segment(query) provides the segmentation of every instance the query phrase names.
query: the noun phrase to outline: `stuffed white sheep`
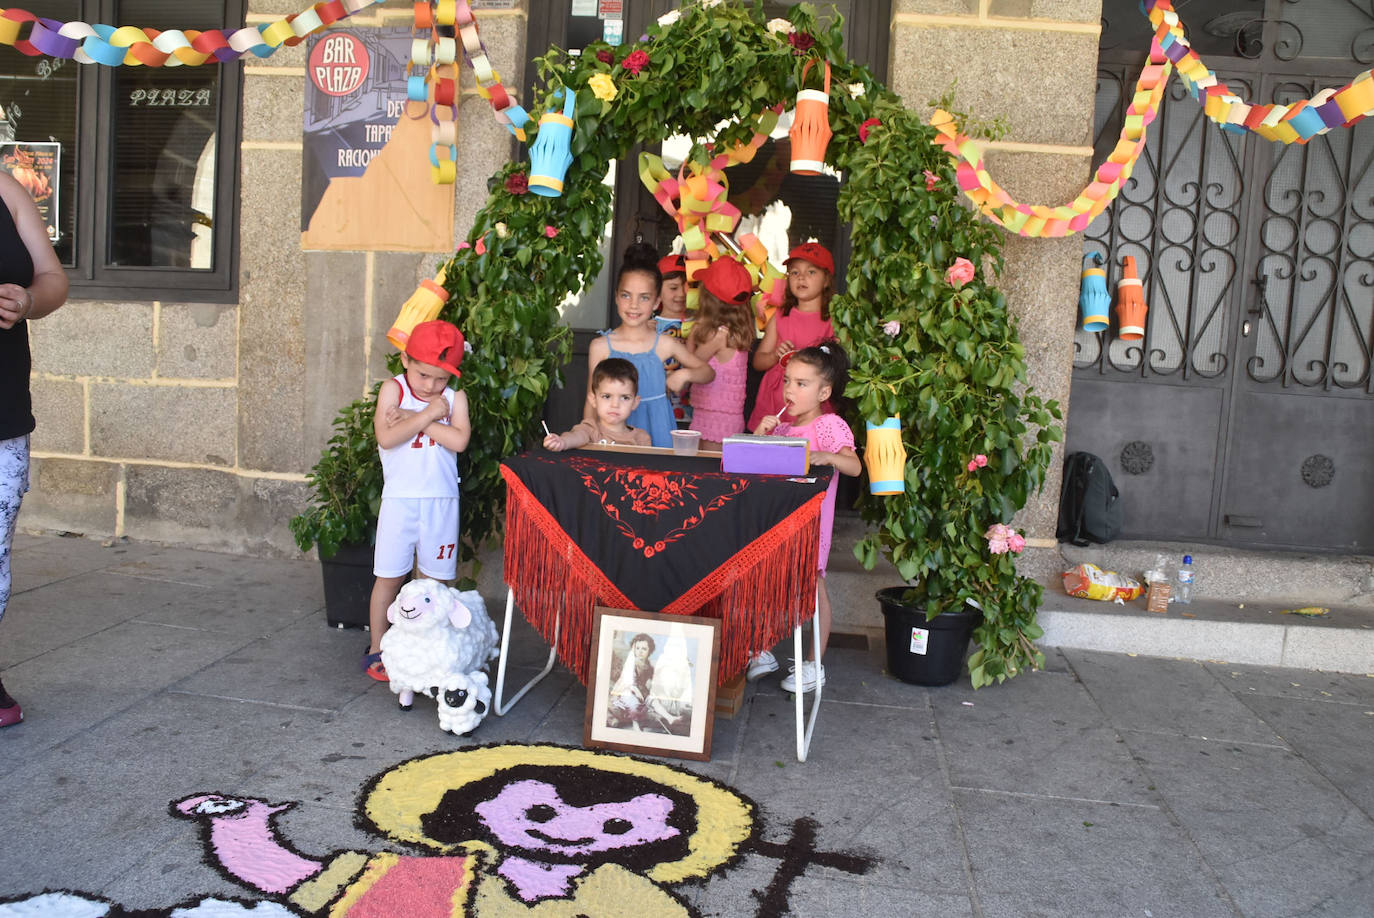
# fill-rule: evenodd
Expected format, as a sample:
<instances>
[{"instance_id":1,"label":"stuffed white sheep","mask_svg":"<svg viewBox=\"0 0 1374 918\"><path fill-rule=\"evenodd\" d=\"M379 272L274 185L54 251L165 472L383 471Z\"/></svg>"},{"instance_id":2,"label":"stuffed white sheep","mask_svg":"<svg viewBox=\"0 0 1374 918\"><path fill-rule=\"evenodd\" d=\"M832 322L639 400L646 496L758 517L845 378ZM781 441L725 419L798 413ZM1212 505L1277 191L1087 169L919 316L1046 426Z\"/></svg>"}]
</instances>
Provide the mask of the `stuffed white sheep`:
<instances>
[{"instance_id":1,"label":"stuffed white sheep","mask_svg":"<svg viewBox=\"0 0 1374 918\"><path fill-rule=\"evenodd\" d=\"M480 689L487 692L483 700L479 690L474 697L483 703L470 706L476 718L463 732L468 732L480 722L490 699L482 667L497 655L498 633L479 594L475 591L459 592L431 579L418 579L405 584L386 614L390 626L381 639L381 652L392 690L403 710L410 710L416 692L437 699L452 685L455 690L463 687L454 677L461 676L474 683L480 674ZM445 718L457 721L468 719L445 713L441 704L440 723L445 730ZM468 706L461 702L448 707L462 709Z\"/></svg>"},{"instance_id":2,"label":"stuffed white sheep","mask_svg":"<svg viewBox=\"0 0 1374 918\"><path fill-rule=\"evenodd\" d=\"M477 671L465 674L452 674L439 686L435 696L438 708L438 715L440 728L459 736L471 733L482 721L491 702L491 692L488 686L488 677L485 672Z\"/></svg>"}]
</instances>

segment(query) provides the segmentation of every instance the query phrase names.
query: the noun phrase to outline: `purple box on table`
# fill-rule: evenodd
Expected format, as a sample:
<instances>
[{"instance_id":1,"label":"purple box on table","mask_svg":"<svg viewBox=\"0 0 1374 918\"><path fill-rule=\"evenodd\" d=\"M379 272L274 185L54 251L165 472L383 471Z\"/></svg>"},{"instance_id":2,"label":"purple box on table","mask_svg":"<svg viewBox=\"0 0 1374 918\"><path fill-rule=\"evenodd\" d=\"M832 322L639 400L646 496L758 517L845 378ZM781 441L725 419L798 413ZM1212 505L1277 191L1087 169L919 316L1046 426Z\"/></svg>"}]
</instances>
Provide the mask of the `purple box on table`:
<instances>
[{"instance_id":1,"label":"purple box on table","mask_svg":"<svg viewBox=\"0 0 1374 918\"><path fill-rule=\"evenodd\" d=\"M726 436L722 444L722 470L729 473L748 473L790 475L794 476L807 474L809 467L809 442L806 438L744 434Z\"/></svg>"}]
</instances>

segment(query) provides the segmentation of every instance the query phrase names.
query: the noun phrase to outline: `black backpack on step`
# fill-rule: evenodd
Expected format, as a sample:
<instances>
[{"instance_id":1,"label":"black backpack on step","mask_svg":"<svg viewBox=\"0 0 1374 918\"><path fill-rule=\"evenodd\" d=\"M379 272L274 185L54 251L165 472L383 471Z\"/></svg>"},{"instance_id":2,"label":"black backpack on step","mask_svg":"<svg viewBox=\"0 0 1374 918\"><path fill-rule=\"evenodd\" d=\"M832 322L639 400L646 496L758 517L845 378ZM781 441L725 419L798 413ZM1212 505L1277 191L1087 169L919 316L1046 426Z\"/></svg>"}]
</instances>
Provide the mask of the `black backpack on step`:
<instances>
[{"instance_id":1,"label":"black backpack on step","mask_svg":"<svg viewBox=\"0 0 1374 918\"><path fill-rule=\"evenodd\" d=\"M1117 537L1122 530L1123 514L1119 492L1115 486L1106 462L1096 455L1085 452L1075 452L1065 456L1056 537L1081 547L1091 543L1107 543Z\"/></svg>"}]
</instances>

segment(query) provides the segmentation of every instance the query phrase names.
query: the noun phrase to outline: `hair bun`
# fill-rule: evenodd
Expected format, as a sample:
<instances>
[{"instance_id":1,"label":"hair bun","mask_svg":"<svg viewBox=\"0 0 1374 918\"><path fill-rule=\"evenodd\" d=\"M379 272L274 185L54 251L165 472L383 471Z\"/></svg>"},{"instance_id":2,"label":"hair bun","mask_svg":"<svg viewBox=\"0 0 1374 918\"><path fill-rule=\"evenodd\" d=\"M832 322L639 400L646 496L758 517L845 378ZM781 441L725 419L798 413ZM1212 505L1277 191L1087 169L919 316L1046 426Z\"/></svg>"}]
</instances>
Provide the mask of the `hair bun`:
<instances>
[{"instance_id":1,"label":"hair bun","mask_svg":"<svg viewBox=\"0 0 1374 918\"><path fill-rule=\"evenodd\" d=\"M649 270L657 272L659 257L656 249L650 244L643 242L629 244L625 251L622 262L624 270Z\"/></svg>"}]
</instances>

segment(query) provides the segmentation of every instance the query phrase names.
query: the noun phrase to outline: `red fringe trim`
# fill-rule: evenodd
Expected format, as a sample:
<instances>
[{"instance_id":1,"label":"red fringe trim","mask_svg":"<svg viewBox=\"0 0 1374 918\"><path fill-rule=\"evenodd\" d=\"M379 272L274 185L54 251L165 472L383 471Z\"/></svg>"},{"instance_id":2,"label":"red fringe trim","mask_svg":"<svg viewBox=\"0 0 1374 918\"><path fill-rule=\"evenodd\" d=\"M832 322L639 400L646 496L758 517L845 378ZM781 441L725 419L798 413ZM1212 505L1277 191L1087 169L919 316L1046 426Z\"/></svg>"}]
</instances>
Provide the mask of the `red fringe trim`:
<instances>
[{"instance_id":1,"label":"red fringe trim","mask_svg":"<svg viewBox=\"0 0 1374 918\"><path fill-rule=\"evenodd\" d=\"M797 625L811 619L816 610L820 511L826 493L820 492L737 553L665 609L665 613L703 616L722 620L718 684L724 684L744 669L752 652L769 649L791 633Z\"/></svg>"},{"instance_id":2,"label":"red fringe trim","mask_svg":"<svg viewBox=\"0 0 1374 918\"><path fill-rule=\"evenodd\" d=\"M724 684L746 667L750 653L774 646L815 613L822 492L814 496L707 576L661 612L714 618L722 620L718 684ZM512 471L502 464L500 470L508 485L503 575L527 621L552 645L556 620L561 617L556 653L584 685L588 682L594 607L636 608L566 533Z\"/></svg>"},{"instance_id":3,"label":"red fringe trim","mask_svg":"<svg viewBox=\"0 0 1374 918\"><path fill-rule=\"evenodd\" d=\"M551 646L555 642L555 622L561 617L557 638L557 655L586 685L595 605L626 609L635 608L621 591L606 576L566 534L554 518L505 465L499 466L508 486L504 554L504 579L513 591L521 613Z\"/></svg>"}]
</instances>

